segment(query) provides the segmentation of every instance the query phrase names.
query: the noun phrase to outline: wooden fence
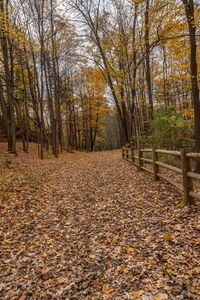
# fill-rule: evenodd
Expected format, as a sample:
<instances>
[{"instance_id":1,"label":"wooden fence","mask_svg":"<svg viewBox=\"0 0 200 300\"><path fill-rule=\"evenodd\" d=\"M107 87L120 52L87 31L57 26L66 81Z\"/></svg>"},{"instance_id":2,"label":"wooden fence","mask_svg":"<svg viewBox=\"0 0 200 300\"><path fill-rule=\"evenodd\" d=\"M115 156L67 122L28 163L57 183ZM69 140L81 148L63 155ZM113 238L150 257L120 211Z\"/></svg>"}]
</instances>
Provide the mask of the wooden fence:
<instances>
[{"instance_id":1,"label":"wooden fence","mask_svg":"<svg viewBox=\"0 0 200 300\"><path fill-rule=\"evenodd\" d=\"M171 184L181 191L183 192L184 198L184 203L187 205L194 204L195 200L200 200L200 194L195 192L194 191L193 183L193 179L200 180L200 174L199 174L192 170L192 160L200 160L200 153L192 153L188 152L186 148L183 148L179 151L172 151L156 149L157 148L149 149L135 149L131 146L127 146L122 149L122 158L132 163L140 170L146 171L152 174L155 181L159 180L163 180ZM172 156L178 158L181 162L181 168L159 161L159 155L165 155ZM181 175L182 177L182 184L180 185L175 182L172 179L165 175L161 174L160 167L172 171ZM145 164L149 164L152 165L152 169L145 168ZM151 159L143 156L147 152Z\"/></svg>"}]
</instances>

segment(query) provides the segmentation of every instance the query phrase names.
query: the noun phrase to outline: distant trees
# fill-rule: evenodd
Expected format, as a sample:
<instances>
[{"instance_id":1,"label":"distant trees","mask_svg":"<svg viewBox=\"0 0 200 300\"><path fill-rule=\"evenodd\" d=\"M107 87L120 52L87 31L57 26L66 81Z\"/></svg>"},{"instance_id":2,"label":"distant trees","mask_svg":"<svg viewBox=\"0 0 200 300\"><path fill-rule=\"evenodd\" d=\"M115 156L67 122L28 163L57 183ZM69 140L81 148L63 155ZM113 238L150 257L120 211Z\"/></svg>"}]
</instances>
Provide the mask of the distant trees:
<instances>
[{"instance_id":1,"label":"distant trees","mask_svg":"<svg viewBox=\"0 0 200 300\"><path fill-rule=\"evenodd\" d=\"M191 120L190 125L194 127L195 137L191 135L187 137L184 132L179 138L178 146L182 140L184 144L193 139L196 146L196 150L199 151L200 127L198 77L198 59L199 54L197 46L198 41L195 29L200 26L198 17L200 13L198 6L192 1L183 1L184 7L180 1L157 0L149 1L124 1L120 0L114 1L88 0L90 1L71 0L72 5L79 13L85 23L83 30L87 30L86 38L91 45L90 56L103 73L110 88L117 110L123 132L123 143L128 142L131 136L137 136L141 139L153 134L154 120L154 113L160 107L164 114L171 108L171 112L182 117L185 122ZM187 63L190 54L191 64Z\"/></svg>"},{"instance_id":2,"label":"distant trees","mask_svg":"<svg viewBox=\"0 0 200 300\"><path fill-rule=\"evenodd\" d=\"M95 147L96 140L103 136L105 116L109 111L105 94L105 81L100 71L92 66L82 68L83 64L77 50L78 40L75 28L62 15L57 0L33 1L28 0L22 1L11 1L1 0L0 5L0 53L1 61L0 66L1 70L0 81L0 110L5 126L9 152L16 153L16 139L21 138L24 151L28 152L29 141L34 141L38 143L38 153L40 158L44 158L45 152L52 148L52 152L56 157L64 150L74 148L93 151Z\"/></svg>"},{"instance_id":3,"label":"distant trees","mask_svg":"<svg viewBox=\"0 0 200 300\"><path fill-rule=\"evenodd\" d=\"M81 72L74 77L73 87L74 93L69 100L71 104L68 107L68 113L66 116L66 121L68 124L68 137L71 139L68 141L68 145L74 145L76 148L84 150L92 151L95 149L95 145L98 138L102 137L105 129L105 119L110 110L106 102L105 93L105 82L103 79L102 73L98 69L91 67L82 67Z\"/></svg>"}]
</instances>

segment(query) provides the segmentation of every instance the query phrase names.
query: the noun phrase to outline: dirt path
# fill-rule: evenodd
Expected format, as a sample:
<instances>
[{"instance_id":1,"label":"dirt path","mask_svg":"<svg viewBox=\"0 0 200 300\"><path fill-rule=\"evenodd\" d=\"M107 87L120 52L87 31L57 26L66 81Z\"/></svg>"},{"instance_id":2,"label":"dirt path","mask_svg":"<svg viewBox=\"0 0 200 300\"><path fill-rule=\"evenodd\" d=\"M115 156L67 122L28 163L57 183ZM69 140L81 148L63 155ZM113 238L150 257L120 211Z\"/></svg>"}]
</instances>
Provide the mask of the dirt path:
<instances>
[{"instance_id":1,"label":"dirt path","mask_svg":"<svg viewBox=\"0 0 200 300\"><path fill-rule=\"evenodd\" d=\"M108 299L118 300L127 299L158 300L169 299L200 299L200 207L190 209L178 207L182 197L178 194L165 183L155 183L150 175L136 170L133 166L122 160L120 151L89 154L81 153L63 155L59 160L53 159L42 162L34 161L31 166L31 172L41 179L31 181L18 186L8 193L0 212L0 299L6 300L19 299L45 299L95 300Z\"/></svg>"}]
</instances>

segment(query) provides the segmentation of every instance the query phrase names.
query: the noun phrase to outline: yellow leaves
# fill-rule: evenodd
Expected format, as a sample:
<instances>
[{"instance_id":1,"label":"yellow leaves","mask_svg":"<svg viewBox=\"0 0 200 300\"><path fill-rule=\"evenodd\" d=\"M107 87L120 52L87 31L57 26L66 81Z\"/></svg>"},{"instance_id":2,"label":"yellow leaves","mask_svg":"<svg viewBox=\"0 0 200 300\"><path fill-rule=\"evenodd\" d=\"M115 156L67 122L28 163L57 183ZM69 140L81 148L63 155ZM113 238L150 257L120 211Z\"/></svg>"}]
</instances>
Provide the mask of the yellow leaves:
<instances>
[{"instance_id":1,"label":"yellow leaves","mask_svg":"<svg viewBox=\"0 0 200 300\"><path fill-rule=\"evenodd\" d=\"M173 261L170 257L167 261L168 264L173 265L174 262Z\"/></svg>"},{"instance_id":2,"label":"yellow leaves","mask_svg":"<svg viewBox=\"0 0 200 300\"><path fill-rule=\"evenodd\" d=\"M127 253L132 253L136 251L136 249L132 247L128 247L130 248L127 248Z\"/></svg>"},{"instance_id":3,"label":"yellow leaves","mask_svg":"<svg viewBox=\"0 0 200 300\"><path fill-rule=\"evenodd\" d=\"M20 253L24 251L25 250L25 246L23 245L19 245L18 248L18 250Z\"/></svg>"},{"instance_id":4,"label":"yellow leaves","mask_svg":"<svg viewBox=\"0 0 200 300\"><path fill-rule=\"evenodd\" d=\"M140 290L132 292L132 295L133 299L139 300L142 295L144 294L144 290Z\"/></svg>"},{"instance_id":5,"label":"yellow leaves","mask_svg":"<svg viewBox=\"0 0 200 300\"><path fill-rule=\"evenodd\" d=\"M193 275L193 274L195 270L191 269L189 270L188 271L187 269L186 274L190 276Z\"/></svg>"},{"instance_id":6,"label":"yellow leaves","mask_svg":"<svg viewBox=\"0 0 200 300\"><path fill-rule=\"evenodd\" d=\"M179 208L183 209L185 206L185 204L183 200L179 205Z\"/></svg>"},{"instance_id":7,"label":"yellow leaves","mask_svg":"<svg viewBox=\"0 0 200 300\"><path fill-rule=\"evenodd\" d=\"M175 273L172 269L168 268L166 268L165 271L166 274L171 275L175 275Z\"/></svg>"}]
</instances>

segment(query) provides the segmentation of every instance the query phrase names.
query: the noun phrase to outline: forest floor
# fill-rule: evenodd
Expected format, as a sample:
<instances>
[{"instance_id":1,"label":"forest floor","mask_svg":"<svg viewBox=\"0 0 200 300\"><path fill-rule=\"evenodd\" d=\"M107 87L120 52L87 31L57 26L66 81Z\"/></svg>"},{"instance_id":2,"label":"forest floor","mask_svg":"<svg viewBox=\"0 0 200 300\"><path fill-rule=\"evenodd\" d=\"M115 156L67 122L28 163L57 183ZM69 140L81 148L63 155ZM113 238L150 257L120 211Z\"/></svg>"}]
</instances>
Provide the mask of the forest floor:
<instances>
[{"instance_id":1,"label":"forest floor","mask_svg":"<svg viewBox=\"0 0 200 300\"><path fill-rule=\"evenodd\" d=\"M0 299L6 300L47 299L92 300L111 299L115 300L132 299L150 300L183 299L200 299L200 205L190 208L183 208L181 202L183 197L167 184L153 181L152 176L142 172L138 172L136 168L121 158L121 151L93 153L75 153L63 154L57 159L50 157L41 162L32 155L20 154L17 158L7 157L5 153L1 154L0 189L1 193L0 222Z\"/></svg>"}]
</instances>

